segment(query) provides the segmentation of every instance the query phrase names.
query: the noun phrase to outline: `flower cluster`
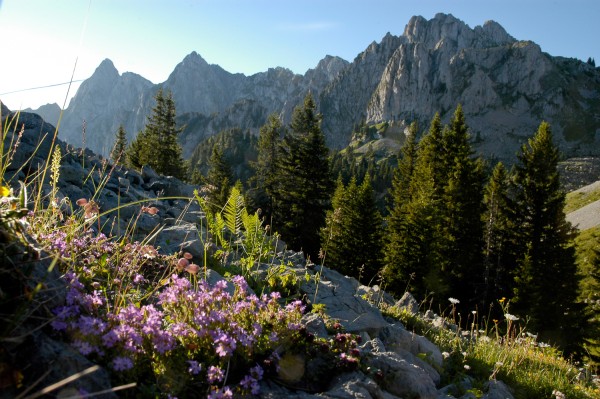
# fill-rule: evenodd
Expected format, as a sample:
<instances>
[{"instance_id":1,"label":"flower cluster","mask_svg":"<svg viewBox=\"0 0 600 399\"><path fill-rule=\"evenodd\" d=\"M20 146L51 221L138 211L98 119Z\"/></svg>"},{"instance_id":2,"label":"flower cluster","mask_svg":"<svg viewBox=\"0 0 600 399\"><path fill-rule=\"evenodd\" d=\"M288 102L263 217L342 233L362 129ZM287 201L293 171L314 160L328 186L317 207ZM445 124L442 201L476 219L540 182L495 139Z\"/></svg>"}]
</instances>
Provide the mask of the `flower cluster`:
<instances>
[{"instance_id":1,"label":"flower cluster","mask_svg":"<svg viewBox=\"0 0 600 399\"><path fill-rule=\"evenodd\" d=\"M234 278L235 292L231 294L227 292L227 283L223 280L211 286L203 280L193 284L186 278L173 273L152 303L138 304L129 303L120 307L106 307L106 299L99 290L87 289L74 273L67 273L68 292L66 305L55 310L56 317L52 324L56 330L67 332L71 338L73 346L85 356L95 356L106 364L115 372L125 372L140 364L151 362L154 371L175 370L192 386L204 386L210 393L210 397L230 397L228 393L237 392L257 394L259 389L258 383L263 376L263 368L255 363L233 388L227 385L225 370L232 359L266 358L274 348L298 330L304 307L298 300L283 307L279 305L280 296L276 293L259 297L249 293L246 281L239 276Z\"/></svg>"}]
</instances>

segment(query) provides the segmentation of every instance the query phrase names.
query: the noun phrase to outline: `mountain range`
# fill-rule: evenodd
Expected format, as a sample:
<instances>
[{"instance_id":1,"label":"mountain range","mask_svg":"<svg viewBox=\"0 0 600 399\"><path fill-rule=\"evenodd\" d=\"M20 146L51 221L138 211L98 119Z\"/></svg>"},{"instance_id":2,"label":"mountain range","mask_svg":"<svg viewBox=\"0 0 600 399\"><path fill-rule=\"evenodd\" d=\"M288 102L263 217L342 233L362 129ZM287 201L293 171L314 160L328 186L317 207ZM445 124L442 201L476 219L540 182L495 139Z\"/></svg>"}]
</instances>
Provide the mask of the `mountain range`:
<instances>
[{"instance_id":1,"label":"mountain range","mask_svg":"<svg viewBox=\"0 0 600 399\"><path fill-rule=\"evenodd\" d=\"M493 20L473 28L451 15L438 14L430 20L417 16L411 18L400 37L388 34L379 42L373 42L351 62L329 55L302 76L280 66L250 76L230 73L218 66L209 64L194 51L178 64L165 82L154 84L141 76L130 72L120 74L110 60L104 60L91 77L83 82L64 113L59 134L62 139L77 146L84 146L105 155L110 152L118 126L123 124L131 141L142 128L154 104L153 97L159 88L172 91L180 124L185 127L180 139L186 158L201 141L223 130L236 127L256 133L271 112L279 114L285 123L289 122L294 107L300 104L308 91L312 93L323 116L322 127L330 148L341 149L349 145L354 127L360 124L374 124L386 121L402 126L417 120L424 131L437 111L446 123L458 104L462 104L476 151L486 156L511 162L518 149L535 131L542 120L550 122L557 142L565 156L600 155L600 68L580 60L548 55L534 42L517 40ZM36 111L51 122L60 110L55 104Z\"/></svg>"}]
</instances>

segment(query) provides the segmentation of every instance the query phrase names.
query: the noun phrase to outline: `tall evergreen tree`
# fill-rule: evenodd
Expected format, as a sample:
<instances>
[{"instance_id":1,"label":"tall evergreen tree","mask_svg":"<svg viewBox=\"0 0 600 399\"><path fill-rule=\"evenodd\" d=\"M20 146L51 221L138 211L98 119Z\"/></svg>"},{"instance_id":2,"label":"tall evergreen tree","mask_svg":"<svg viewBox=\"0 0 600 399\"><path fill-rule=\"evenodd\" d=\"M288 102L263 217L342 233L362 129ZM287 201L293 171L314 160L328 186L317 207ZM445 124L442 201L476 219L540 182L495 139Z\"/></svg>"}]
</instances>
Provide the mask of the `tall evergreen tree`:
<instances>
[{"instance_id":1,"label":"tall evergreen tree","mask_svg":"<svg viewBox=\"0 0 600 399\"><path fill-rule=\"evenodd\" d=\"M503 297L511 297L514 286L513 282L515 273L517 254L513 239L513 231L517 230L513 222L513 202L509 196L509 190L510 178L503 164L499 162L495 167L485 188L484 197L484 204L486 209L483 219L485 225L484 236L484 290L483 301L484 307Z\"/></svg>"},{"instance_id":2,"label":"tall evergreen tree","mask_svg":"<svg viewBox=\"0 0 600 399\"><path fill-rule=\"evenodd\" d=\"M302 249L311 259L315 260L320 250L320 241L319 230L325 225L325 213L329 205L330 197L333 186L329 172L328 149L325 143L325 139L320 127L321 116L316 111L316 105L310 92L305 98L303 106L296 107L293 113L290 128L286 133L280 147L281 155L277 163L278 169L275 188L273 194L274 225L291 248L298 250Z\"/></svg>"},{"instance_id":3,"label":"tall evergreen tree","mask_svg":"<svg viewBox=\"0 0 600 399\"><path fill-rule=\"evenodd\" d=\"M523 145L520 152L514 180L515 200L515 222L518 227L516 239L521 245L521 254L515 279L515 311L521 315L529 317L529 330L540 332L540 339L557 344L569 352L574 352L582 340L579 322L582 318L577 303L578 280L573 242L574 230L566 218L564 212L565 195L560 186L558 169L559 153L554 143L550 127L547 122L542 122L533 138Z\"/></svg>"},{"instance_id":4,"label":"tall evergreen tree","mask_svg":"<svg viewBox=\"0 0 600 399\"><path fill-rule=\"evenodd\" d=\"M218 145L214 145L211 157L209 161L209 169L207 175L202 181L207 192L207 202L212 213L220 212L227 202L233 182L233 173L221 147Z\"/></svg>"},{"instance_id":5,"label":"tall evergreen tree","mask_svg":"<svg viewBox=\"0 0 600 399\"><path fill-rule=\"evenodd\" d=\"M405 143L401 151L397 167L394 172L393 177L389 208L389 214L387 226L385 258L386 266L383 272L385 280L392 291L402 295L402 290L416 276L417 270L421 257L416 255L419 251L420 245L417 232L413 223L414 219L410 212L412 198L410 189L417 160L418 148L417 142L418 124L414 121L410 127ZM414 295L424 295L423 288L420 284L418 287L410 287Z\"/></svg>"},{"instance_id":6,"label":"tall evergreen tree","mask_svg":"<svg viewBox=\"0 0 600 399\"><path fill-rule=\"evenodd\" d=\"M124 125L120 125L117 131L114 144L110 156L111 160L116 164L120 164L121 165L126 163L126 150L128 145L126 136L126 132L123 126Z\"/></svg>"},{"instance_id":7,"label":"tall evergreen tree","mask_svg":"<svg viewBox=\"0 0 600 399\"><path fill-rule=\"evenodd\" d=\"M402 168L412 170L408 185L406 180L396 177L394 188L394 204L390 212L387 251L386 275L392 285L391 290L399 293L407 286L419 297L432 293L440 301L446 301L448 296L459 298L465 307L473 306L483 279L481 267L482 222L481 224L483 173L482 162L473 157L467 128L462 110L458 105L450 125L442 128L439 114L435 115L428 131L419 144L415 162L405 155L399 164Z\"/></svg>"},{"instance_id":8,"label":"tall evergreen tree","mask_svg":"<svg viewBox=\"0 0 600 399\"><path fill-rule=\"evenodd\" d=\"M354 250L355 254L353 257L356 265L362 268L361 276L366 284L372 283L380 272L383 266L383 230L382 217L378 209L370 175L367 174L358 188L358 194L355 206L357 218L353 226L354 236L358 241Z\"/></svg>"},{"instance_id":9,"label":"tall evergreen tree","mask_svg":"<svg viewBox=\"0 0 600 399\"><path fill-rule=\"evenodd\" d=\"M177 127L176 122L176 112L175 105L171 92L165 97L161 88L155 96L156 104L148 118L147 123L142 134L136 138L134 147L130 153L139 165L149 165L158 173L184 179L186 170L185 163L182 156L182 149L177 140L177 137L182 129Z\"/></svg>"},{"instance_id":10,"label":"tall evergreen tree","mask_svg":"<svg viewBox=\"0 0 600 399\"><path fill-rule=\"evenodd\" d=\"M483 211L483 187L484 183L483 162L478 158L474 158L469 135L462 108L458 105L451 121L449 128L444 130L443 143L445 150L441 155L446 178L441 204L441 225L440 248L445 261L442 265L443 276L448 282L450 289L449 295L461 299L463 308L471 310L482 301L484 287L482 261L483 229L482 217Z\"/></svg>"},{"instance_id":11,"label":"tall evergreen tree","mask_svg":"<svg viewBox=\"0 0 600 399\"><path fill-rule=\"evenodd\" d=\"M131 168L140 170L139 169L143 166L143 162L145 158L143 154L145 146L148 140L145 131L139 131L138 134L126 149L125 154L126 165Z\"/></svg>"},{"instance_id":12,"label":"tall evergreen tree","mask_svg":"<svg viewBox=\"0 0 600 399\"><path fill-rule=\"evenodd\" d=\"M273 207L273 197L276 185L277 165L280 141L284 130L280 119L277 114L270 115L266 124L260 128L258 144L258 154L256 163L253 166L255 173L250 184L254 187L251 191L251 206L255 208L259 208L263 211L262 215L270 221Z\"/></svg>"},{"instance_id":13,"label":"tall evergreen tree","mask_svg":"<svg viewBox=\"0 0 600 399\"><path fill-rule=\"evenodd\" d=\"M327 214L326 225L321 231L322 241L326 251L326 264L335 269L345 274L356 278L366 284L372 282L382 267L382 219L375 202L374 192L368 174L359 187L354 176L346 187L339 178L332 200L332 209Z\"/></svg>"}]
</instances>

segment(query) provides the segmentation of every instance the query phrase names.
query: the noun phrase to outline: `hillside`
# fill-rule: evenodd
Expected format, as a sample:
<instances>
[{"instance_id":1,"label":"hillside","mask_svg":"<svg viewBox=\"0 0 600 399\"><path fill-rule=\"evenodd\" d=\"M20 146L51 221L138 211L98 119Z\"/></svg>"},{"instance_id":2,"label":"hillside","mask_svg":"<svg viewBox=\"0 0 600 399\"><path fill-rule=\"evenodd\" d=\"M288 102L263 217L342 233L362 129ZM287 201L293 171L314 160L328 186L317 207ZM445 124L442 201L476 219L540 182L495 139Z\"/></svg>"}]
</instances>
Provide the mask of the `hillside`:
<instances>
[{"instance_id":1,"label":"hillside","mask_svg":"<svg viewBox=\"0 0 600 399\"><path fill-rule=\"evenodd\" d=\"M0 330L0 398L33 397L49 394L64 398L103 393L101 397L246 397L314 399L321 398L407 398L442 399L462 398L503 399L560 396L578 399L597 398L599 380L562 359L553 348L520 330L517 336L511 328L526 328L515 316L493 323L479 319L475 310L471 330L463 330L454 316L456 300L437 314L407 294L397 300L377 286L367 286L330 268L307 261L301 252L287 251L257 220L244 212L242 195L231 194L237 211L215 215L204 211L202 199L194 198L193 187L144 167L141 172L108 164L101 156L69 146L59 140L51 147L53 127L36 115L22 113L18 122L23 128L20 143L2 177L19 195L14 196L2 187L0 206L0 251L4 259L0 284L0 312L5 322ZM43 191L35 188L40 165L52 157ZM7 147L12 138L7 128L2 138ZM217 226L219 219L234 227ZM500 298L499 306L509 308Z\"/></svg>"},{"instance_id":2,"label":"hillside","mask_svg":"<svg viewBox=\"0 0 600 399\"><path fill-rule=\"evenodd\" d=\"M429 21L419 16L411 18L400 37L388 34L379 42L373 42L351 62L327 55L315 68L300 76L280 67L250 76L229 73L217 65L209 65L199 54L192 52L177 66L165 82L154 84L133 73L120 74L110 60L105 60L91 77L83 83L65 111L60 137L73 145L84 145L106 156L112 145L115 133L120 123L126 127L130 140L141 129L152 106L152 97L159 87L172 90L181 121L186 127L181 139L188 157L202 139L227 129L238 128L256 133L269 114L275 112L287 123L293 109L308 91L312 92L323 115L323 127L329 147L340 150L350 143L353 126L366 122L370 124L389 122L406 125L415 120L426 126L435 112L440 112L444 124L458 103L462 105L476 143L476 150L487 157L512 162L521 143L533 133L542 119L550 123L563 153L568 157L600 155L597 134L600 127L600 69L579 60L556 57L541 51L540 47L531 41L515 39L493 20L473 28L451 15L439 14ZM86 123L86 133L81 132L84 119Z\"/></svg>"}]
</instances>

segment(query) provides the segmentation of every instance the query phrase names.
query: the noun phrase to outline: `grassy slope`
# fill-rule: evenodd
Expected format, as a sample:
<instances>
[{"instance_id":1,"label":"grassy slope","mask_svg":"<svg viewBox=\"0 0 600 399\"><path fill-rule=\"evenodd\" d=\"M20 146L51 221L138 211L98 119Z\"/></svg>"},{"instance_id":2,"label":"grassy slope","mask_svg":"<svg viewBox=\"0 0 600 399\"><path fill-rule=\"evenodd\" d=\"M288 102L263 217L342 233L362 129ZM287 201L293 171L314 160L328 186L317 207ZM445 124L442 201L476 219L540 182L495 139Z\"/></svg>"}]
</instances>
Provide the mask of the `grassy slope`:
<instances>
[{"instance_id":1,"label":"grassy slope","mask_svg":"<svg viewBox=\"0 0 600 399\"><path fill-rule=\"evenodd\" d=\"M565 212L567 214L583 207L587 205L600 199L600 186L590 190L576 190L568 193L566 197Z\"/></svg>"}]
</instances>

